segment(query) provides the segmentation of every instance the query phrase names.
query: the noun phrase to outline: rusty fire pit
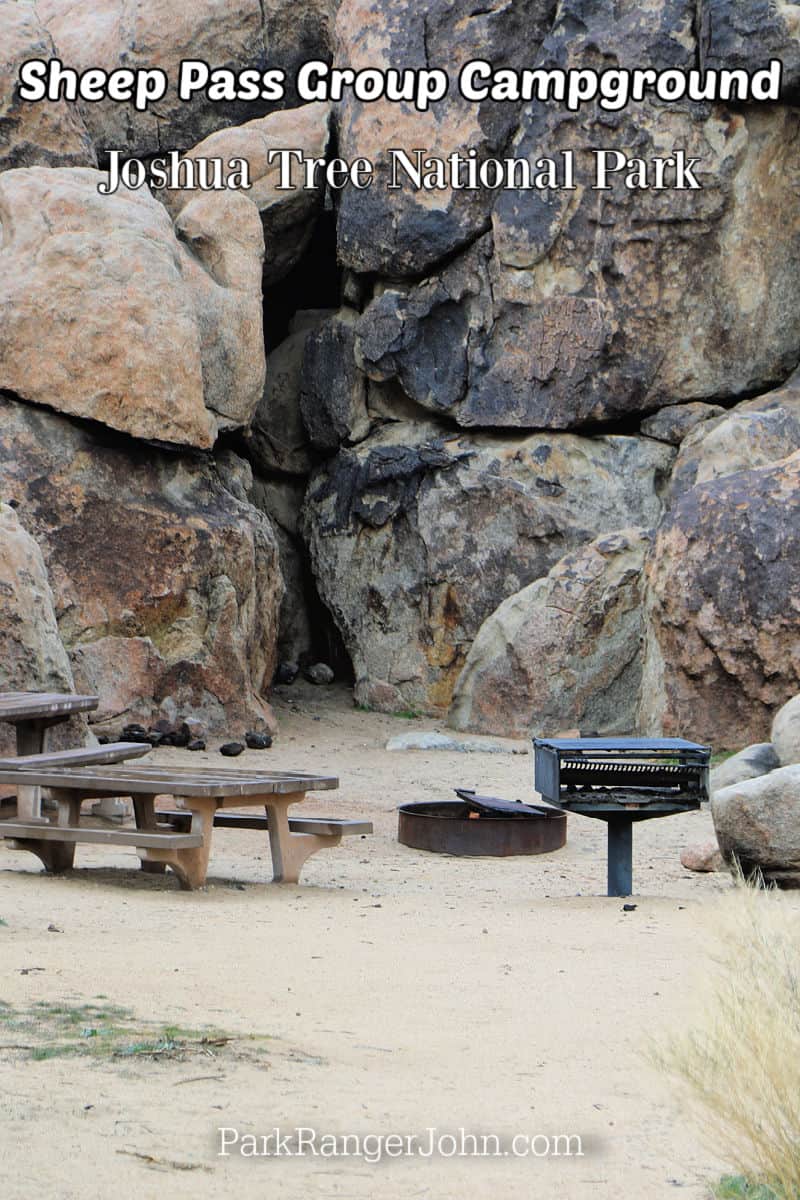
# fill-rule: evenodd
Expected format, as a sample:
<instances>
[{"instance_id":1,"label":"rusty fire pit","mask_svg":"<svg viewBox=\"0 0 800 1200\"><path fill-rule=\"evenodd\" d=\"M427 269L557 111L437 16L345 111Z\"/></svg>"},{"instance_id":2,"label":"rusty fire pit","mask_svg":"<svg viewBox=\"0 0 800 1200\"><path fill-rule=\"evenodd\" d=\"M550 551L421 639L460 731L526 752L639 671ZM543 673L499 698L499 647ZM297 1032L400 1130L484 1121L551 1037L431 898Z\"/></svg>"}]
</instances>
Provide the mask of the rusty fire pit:
<instances>
[{"instance_id":1,"label":"rusty fire pit","mask_svg":"<svg viewBox=\"0 0 800 1200\"><path fill-rule=\"evenodd\" d=\"M567 815L554 808L513 803L489 797L480 797L469 791L456 789L460 800L410 803L399 806L398 840L408 847L457 856L490 856L497 857L544 854L561 848L566 844Z\"/></svg>"}]
</instances>

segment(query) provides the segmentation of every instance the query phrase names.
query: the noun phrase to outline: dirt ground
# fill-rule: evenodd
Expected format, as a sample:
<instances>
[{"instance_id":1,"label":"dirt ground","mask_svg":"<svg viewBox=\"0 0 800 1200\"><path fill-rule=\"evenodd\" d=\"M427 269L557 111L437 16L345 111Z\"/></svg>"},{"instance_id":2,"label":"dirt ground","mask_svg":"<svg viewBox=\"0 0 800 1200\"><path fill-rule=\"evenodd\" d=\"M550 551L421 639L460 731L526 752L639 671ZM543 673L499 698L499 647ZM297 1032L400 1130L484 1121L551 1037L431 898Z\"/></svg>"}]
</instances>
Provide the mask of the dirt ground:
<instances>
[{"instance_id":1,"label":"dirt ground","mask_svg":"<svg viewBox=\"0 0 800 1200\"><path fill-rule=\"evenodd\" d=\"M340 776L341 790L308 799L308 813L370 817L376 833L310 859L301 886L272 886L267 839L256 831L217 830L207 890L182 893L174 876L144 876L132 851L79 846L76 871L64 878L44 877L34 856L0 848L0 968L6 1015L85 1005L121 1006L142 1026L220 1029L241 1039L188 1054L32 1058L28 1049L0 1049L0 1153L5 1200L170 1196L323 1197L444 1200L453 1197L637 1200L704 1197L722 1169L675 1089L648 1064L649 1037L692 1019L698 978L708 970L702 938L716 898L730 886L727 877L690 875L678 863L681 847L707 838L712 829L708 812L642 824L635 833L635 910L605 896L604 826L572 816L566 849L544 857L469 860L422 853L397 845L395 808L403 799L448 798L454 785L472 786L509 798L531 798L533 760L528 754L387 753L387 737L436 724L356 712L346 691L295 686L276 704L282 731L272 751L241 758L234 764L321 770ZM218 1157L220 1127L264 1135L306 1126L321 1134L421 1134L430 1128L502 1137L579 1135L584 1155L452 1157L446 1139L439 1157L401 1157L370 1164L358 1157ZM2 1047L36 1043L36 1028L21 1041L8 1020L0 1025ZM221 763L220 757L167 750L161 760Z\"/></svg>"}]
</instances>

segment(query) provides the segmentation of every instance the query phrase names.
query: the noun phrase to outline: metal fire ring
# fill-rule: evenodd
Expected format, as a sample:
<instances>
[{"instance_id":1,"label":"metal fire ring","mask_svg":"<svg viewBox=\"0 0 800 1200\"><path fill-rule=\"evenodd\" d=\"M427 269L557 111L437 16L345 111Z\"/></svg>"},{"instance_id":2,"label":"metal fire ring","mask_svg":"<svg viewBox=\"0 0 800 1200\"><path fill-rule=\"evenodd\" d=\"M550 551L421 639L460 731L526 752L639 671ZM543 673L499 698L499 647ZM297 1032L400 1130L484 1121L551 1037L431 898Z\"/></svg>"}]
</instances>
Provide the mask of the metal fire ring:
<instances>
[{"instance_id":1,"label":"metal fire ring","mask_svg":"<svg viewBox=\"0 0 800 1200\"><path fill-rule=\"evenodd\" d=\"M457 856L486 856L499 857L543 854L562 848L566 843L567 815L558 811L509 817L475 813L470 806L459 801L409 803L399 807L398 840L408 847Z\"/></svg>"}]
</instances>

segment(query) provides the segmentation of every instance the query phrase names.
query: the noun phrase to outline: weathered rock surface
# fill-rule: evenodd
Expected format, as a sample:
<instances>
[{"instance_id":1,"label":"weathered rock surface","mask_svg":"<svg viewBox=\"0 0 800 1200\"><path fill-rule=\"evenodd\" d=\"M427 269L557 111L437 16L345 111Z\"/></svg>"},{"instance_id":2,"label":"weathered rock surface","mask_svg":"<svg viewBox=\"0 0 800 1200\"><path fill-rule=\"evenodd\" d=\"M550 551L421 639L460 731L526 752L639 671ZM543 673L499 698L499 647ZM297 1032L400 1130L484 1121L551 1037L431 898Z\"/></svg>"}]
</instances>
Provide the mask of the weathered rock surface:
<instances>
[{"instance_id":1,"label":"weathered rock surface","mask_svg":"<svg viewBox=\"0 0 800 1200\"><path fill-rule=\"evenodd\" d=\"M712 405L701 402L691 402L681 405L668 405L643 421L640 427L641 434L662 440L674 445L680 445L683 441L698 425L715 417L724 416L726 410L718 405Z\"/></svg>"},{"instance_id":2,"label":"weathered rock surface","mask_svg":"<svg viewBox=\"0 0 800 1200\"><path fill-rule=\"evenodd\" d=\"M30 168L0 174L0 389L66 413L94 420L137 437L205 447L213 445L218 429L247 424L263 391L264 369L261 296L262 231L255 208L242 195L197 195L180 213L176 227L182 246L163 207L146 192L121 190L110 197L96 193L102 175L94 170Z\"/></svg>"},{"instance_id":3,"label":"weathered rock surface","mask_svg":"<svg viewBox=\"0 0 800 1200\"><path fill-rule=\"evenodd\" d=\"M714 873L724 870L725 862L716 841L710 841L703 844L686 848L680 855L681 865L688 870L700 873Z\"/></svg>"},{"instance_id":4,"label":"weathered rock surface","mask_svg":"<svg viewBox=\"0 0 800 1200\"><path fill-rule=\"evenodd\" d=\"M185 157L193 160L218 157L226 164L236 158L245 159L249 165L251 188L243 194L256 205L261 216L265 242L264 283L268 286L286 275L304 253L313 230L314 222L324 202L324 175L316 177L321 186L307 187L304 168L292 159L290 170L292 190L280 189L281 167L279 159L269 163L269 152L288 149L300 151L305 158L326 158L330 132L330 105L322 103L314 103L275 113L242 125L217 131L188 151ZM186 189L176 189L159 194L173 215L177 215L196 193ZM230 179L231 171L226 169L223 174L226 179Z\"/></svg>"},{"instance_id":5,"label":"weathered rock surface","mask_svg":"<svg viewBox=\"0 0 800 1200\"><path fill-rule=\"evenodd\" d=\"M635 732L636 704L641 678L641 650L643 626L640 586L648 538L642 530L628 530L603 536L565 556L543 577L509 598L484 622L472 645L456 687L447 723L458 730L494 733L511 737L552 736L569 725L596 731L601 737Z\"/></svg>"},{"instance_id":6,"label":"weathered rock surface","mask_svg":"<svg viewBox=\"0 0 800 1200\"><path fill-rule=\"evenodd\" d=\"M181 59L201 60L213 69L226 68L235 72L246 68L263 69L284 64L273 60L265 41L265 15L260 0L198 0L190 4L165 5L157 0L140 0L133 6L121 6L117 0L37 0L38 13L54 39L64 63L81 71L91 68L160 68L166 72L171 85L166 96L145 112L137 112L132 104L104 101L82 105L83 116L100 153L113 147L133 156L149 156L165 149L185 150L215 130L265 114L272 106L265 102L210 100L204 91L197 92L189 102L180 101L177 91ZM285 28L291 18L292 2L272 0L269 17L274 26ZM322 0L312 8L326 12L329 0Z\"/></svg>"},{"instance_id":7,"label":"weathered rock surface","mask_svg":"<svg viewBox=\"0 0 800 1200\"><path fill-rule=\"evenodd\" d=\"M713 792L744 781L751 778L756 778L768 773L781 765L780 760L772 743L768 742L752 745L733 755L718 766L713 768L710 773L710 790Z\"/></svg>"},{"instance_id":8,"label":"weathered rock surface","mask_svg":"<svg viewBox=\"0 0 800 1200\"><path fill-rule=\"evenodd\" d=\"M795 0L775 0L766 4L761 0L704 0L698 10L706 66L725 67L753 71L762 69L773 58L779 58L783 65L783 89L787 100L796 101L800 90L800 23Z\"/></svg>"},{"instance_id":9,"label":"weathered rock surface","mask_svg":"<svg viewBox=\"0 0 800 1200\"><path fill-rule=\"evenodd\" d=\"M38 541L49 569L61 639L75 656L75 670L85 685L101 690L104 714L125 704L125 713L150 720L170 698L177 713L199 715L213 730L256 727L258 722L273 724L265 698L274 670L278 612L282 590L275 540L267 518L228 489L212 461L179 457L107 435L99 435L58 415L0 397L0 492L18 502L20 519ZM231 478L231 463L224 464L226 480Z\"/></svg>"},{"instance_id":10,"label":"weathered rock surface","mask_svg":"<svg viewBox=\"0 0 800 1200\"><path fill-rule=\"evenodd\" d=\"M74 682L68 657L59 635L54 608L53 596L41 551L36 542L22 526L14 509L0 502L0 608L3 616L0 622L0 691L41 691L60 692L74 690Z\"/></svg>"},{"instance_id":11,"label":"weathered rock surface","mask_svg":"<svg viewBox=\"0 0 800 1200\"><path fill-rule=\"evenodd\" d=\"M315 589L308 562L308 556L300 534L299 523L306 485L305 479L296 478L266 479L256 476L252 493L252 502L270 518L277 539L284 590L280 611L278 639L278 656L281 663L296 663L310 661L315 643L314 622L311 609Z\"/></svg>"},{"instance_id":12,"label":"weathered rock surface","mask_svg":"<svg viewBox=\"0 0 800 1200\"><path fill-rule=\"evenodd\" d=\"M618 437L582 438L571 435L535 435L502 440L490 435L454 436L433 425L396 424L381 430L352 450L343 451L312 478L305 507L305 533L320 594L334 617L355 667L357 702L388 711L441 712L449 707L455 683L480 626L503 600L542 576L568 551L608 530L656 524L661 510L657 490L674 452L653 440Z\"/></svg>"},{"instance_id":13,"label":"weathered rock surface","mask_svg":"<svg viewBox=\"0 0 800 1200\"><path fill-rule=\"evenodd\" d=\"M312 332L305 346L300 402L303 421L314 449L329 453L334 452L344 444L352 444L364 439L370 431L370 418L367 411L367 394L366 379L355 363L355 341L358 318L352 310L343 308Z\"/></svg>"},{"instance_id":14,"label":"weathered rock surface","mask_svg":"<svg viewBox=\"0 0 800 1200\"><path fill-rule=\"evenodd\" d=\"M360 336L360 362L372 379L396 377L413 400L454 417L462 426L558 428L615 420L678 402L737 398L777 385L796 367L800 330L800 211L796 205L798 114L793 108L753 106L736 112L700 104L635 104L613 114L589 105L572 114L559 104L531 103L514 117L519 129L505 150L529 161L575 151L577 190L506 190L471 193L387 191L381 176L368 192L343 197L339 226L340 250L345 266L386 275L364 315ZM589 0L563 0L536 56L541 26L532 9L484 8L473 22L458 4L445 7L464 39L485 23L511 56L516 19L525 20L524 64L568 69L591 67L600 59L628 69L649 62L686 70L697 65L694 0L660 0L614 12ZM352 154L411 143L435 149L476 146L483 158L488 140L475 132L475 112L452 95L424 118L397 105L385 117L376 105L342 105L342 145ZM700 190L634 190L618 175L607 192L593 191L596 147L634 151L646 160L678 146L699 160ZM368 56L412 61L426 9L404 19L366 20L367 0L348 0L339 11L343 59L359 66ZM438 29L445 6L437 7L431 28ZM551 20L550 6L539 10L546 26ZM460 62L458 46L446 65Z\"/></svg>"},{"instance_id":15,"label":"weathered rock surface","mask_svg":"<svg viewBox=\"0 0 800 1200\"><path fill-rule=\"evenodd\" d=\"M66 102L26 103L19 98L17 84L19 69L27 61L33 59L50 60L56 53L52 40L40 22L33 0L17 0L0 5L0 170L38 165L47 166L96 166L96 156L83 120L73 105Z\"/></svg>"},{"instance_id":16,"label":"weathered rock surface","mask_svg":"<svg viewBox=\"0 0 800 1200\"><path fill-rule=\"evenodd\" d=\"M731 865L737 859L746 875L759 867L768 878L780 882L781 872L800 872L800 764L780 768L763 777L748 780L721 790L713 796L711 808L720 849L726 861Z\"/></svg>"},{"instance_id":17,"label":"weathered rock surface","mask_svg":"<svg viewBox=\"0 0 800 1200\"><path fill-rule=\"evenodd\" d=\"M681 447L670 485L670 495L677 495L696 484L738 471L766 466L790 455L800 449L800 372L796 372L783 387L736 406L728 412L703 424L690 433Z\"/></svg>"},{"instance_id":18,"label":"weathered rock surface","mask_svg":"<svg viewBox=\"0 0 800 1200\"><path fill-rule=\"evenodd\" d=\"M775 716L772 727L772 740L777 757L782 766L800 763L800 694L787 702L778 712Z\"/></svg>"},{"instance_id":19,"label":"weathered rock surface","mask_svg":"<svg viewBox=\"0 0 800 1200\"><path fill-rule=\"evenodd\" d=\"M490 59L494 67L530 66L548 26L552 7L548 0L521 0L511 6L502 0L490 0L478 7L463 0L430 0L422 7L409 0L376 5L373 0L342 0L336 26L336 64L340 67L418 69L437 67L448 70L453 81L447 99L420 113L411 103L382 100L362 104L348 95L338 109L340 151L347 160L362 155L375 165L375 181L367 191L345 190L341 196L338 227L339 250L343 263L359 272L376 272L394 277L420 274L486 229L491 212L492 192L481 190L414 191L401 176L402 187L391 192L388 149L401 149L411 154L422 146L429 155L443 157L455 151L475 150L480 161L501 151L513 130L519 109L515 103L470 103L461 97L455 83L460 68L471 59Z\"/></svg>"},{"instance_id":20,"label":"weathered rock surface","mask_svg":"<svg viewBox=\"0 0 800 1200\"><path fill-rule=\"evenodd\" d=\"M768 737L774 711L800 689L800 451L769 467L730 474L683 492L662 522L647 567L648 639L640 723L645 732L690 735L719 749L741 746Z\"/></svg>"},{"instance_id":21,"label":"weathered rock surface","mask_svg":"<svg viewBox=\"0 0 800 1200\"><path fill-rule=\"evenodd\" d=\"M300 393L302 384L304 351L311 331L307 329L289 335L267 358L264 392L258 406L246 441L247 451L257 468L266 471L276 471L284 474L307 476L315 463L301 411Z\"/></svg>"},{"instance_id":22,"label":"weathered rock surface","mask_svg":"<svg viewBox=\"0 0 800 1200\"><path fill-rule=\"evenodd\" d=\"M75 687L69 660L58 631L51 588L40 548L21 525L14 509L0 501L0 691L30 691L73 692ZM9 725L0 725L0 755L16 754L16 742L13 730ZM70 722L72 734L81 734L78 722ZM80 736L73 736L72 745L80 744Z\"/></svg>"}]
</instances>

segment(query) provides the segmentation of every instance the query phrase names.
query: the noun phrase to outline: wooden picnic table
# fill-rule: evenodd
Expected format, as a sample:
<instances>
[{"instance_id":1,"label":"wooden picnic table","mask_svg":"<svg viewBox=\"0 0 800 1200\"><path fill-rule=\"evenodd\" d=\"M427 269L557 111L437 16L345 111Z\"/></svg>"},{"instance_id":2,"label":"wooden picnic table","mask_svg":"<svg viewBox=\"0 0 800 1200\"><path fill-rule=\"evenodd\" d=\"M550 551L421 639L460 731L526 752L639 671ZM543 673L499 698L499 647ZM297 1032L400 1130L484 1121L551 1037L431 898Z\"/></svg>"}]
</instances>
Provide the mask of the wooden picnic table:
<instances>
[{"instance_id":1,"label":"wooden picnic table","mask_svg":"<svg viewBox=\"0 0 800 1200\"><path fill-rule=\"evenodd\" d=\"M58 807L58 819L44 826L18 819L0 821L0 836L38 855L49 871L62 871L72 867L76 842L136 846L144 869L163 871L169 865L185 889L197 888L205 883L214 824L268 829L275 881L297 883L303 863L317 850L339 844L344 833L371 833L371 823L333 819L289 819L288 808L305 800L306 792L338 788L338 778L310 773L210 768L171 768L156 766L119 767L109 768L36 768L0 769L0 783L18 783L22 777L43 788ZM82 800L92 797L132 797L137 828L133 830L101 830L80 826ZM220 809L258 806L265 810L265 816L223 814ZM157 811L157 800L167 796L177 804L177 811Z\"/></svg>"},{"instance_id":2,"label":"wooden picnic table","mask_svg":"<svg viewBox=\"0 0 800 1200\"><path fill-rule=\"evenodd\" d=\"M68 721L74 714L96 710L99 704L99 697L90 695L51 693L17 692L0 693L0 721L15 725L17 753L19 757L44 753L46 747L47 733L52 726ZM18 816L21 812L26 818L37 818L40 812L40 793L38 788L20 786L17 790Z\"/></svg>"}]
</instances>

